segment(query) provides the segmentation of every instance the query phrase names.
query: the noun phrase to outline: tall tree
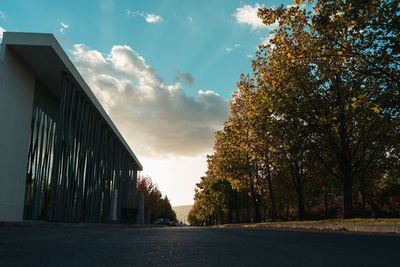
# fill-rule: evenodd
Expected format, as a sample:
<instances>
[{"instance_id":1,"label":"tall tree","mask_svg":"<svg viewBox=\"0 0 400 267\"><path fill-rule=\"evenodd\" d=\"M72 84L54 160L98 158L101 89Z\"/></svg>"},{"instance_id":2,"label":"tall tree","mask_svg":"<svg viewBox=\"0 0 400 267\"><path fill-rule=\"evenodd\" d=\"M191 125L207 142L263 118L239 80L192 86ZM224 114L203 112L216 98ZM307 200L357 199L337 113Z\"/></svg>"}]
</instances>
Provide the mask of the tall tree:
<instances>
[{"instance_id":1,"label":"tall tree","mask_svg":"<svg viewBox=\"0 0 400 267\"><path fill-rule=\"evenodd\" d=\"M307 7L300 7L301 1L289 8L281 6L275 10L266 8L260 10L259 15L267 25L278 21L279 25L271 44L262 47L253 65L259 86L269 92L270 97L283 101L285 109L277 110L277 116L289 117L297 121L303 121L312 133L311 137L315 147L319 152L320 161L331 175L339 179L343 186L343 214L346 219L352 217L352 192L354 177L382 155L378 147L383 147L392 126L393 113L389 106L383 105L391 95L381 87L387 88L385 84L380 84L367 70L361 73L365 61L355 53L347 53L348 47L356 47L358 38L349 38L353 31L353 22L342 21L341 14L344 8L352 8L351 1L317 1L313 11L307 11ZM324 31L331 31L336 38L332 42L318 31L320 11L333 3L335 4L328 13L330 21L325 26Z\"/></svg>"}]
</instances>

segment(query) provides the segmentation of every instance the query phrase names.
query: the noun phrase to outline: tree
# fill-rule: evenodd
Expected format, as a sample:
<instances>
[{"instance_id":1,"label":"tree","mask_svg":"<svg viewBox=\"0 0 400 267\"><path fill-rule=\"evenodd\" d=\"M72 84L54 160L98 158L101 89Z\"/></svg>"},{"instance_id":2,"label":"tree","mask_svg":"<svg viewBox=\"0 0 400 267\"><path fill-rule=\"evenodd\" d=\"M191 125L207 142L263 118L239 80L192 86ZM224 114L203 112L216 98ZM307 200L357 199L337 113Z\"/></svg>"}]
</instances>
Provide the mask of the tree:
<instances>
[{"instance_id":1,"label":"tree","mask_svg":"<svg viewBox=\"0 0 400 267\"><path fill-rule=\"evenodd\" d=\"M393 127L393 117L392 106L384 104L391 98L386 83L380 83L371 75L363 57L359 56L361 52L348 53L349 48L357 47L358 33L353 34L354 23L341 19L341 12L346 8L352 8L352 1L317 1L313 12L299 6L302 1L297 1L297 5L287 8L280 6L277 10L265 8L259 11L259 15L267 25L279 21L279 26L270 44L263 46L257 54L257 59L253 64L258 85L262 90L266 90L269 97L282 102L281 106L285 108L276 110L276 116L288 117L295 121L302 121L311 133L311 139L319 154L319 159L329 173L341 181L343 190L343 211L345 219L352 217L352 189L355 176L369 167L371 163L384 156L379 148L384 147L389 133ZM321 22L320 16L329 16L330 21ZM327 38L325 32L331 33L336 38Z\"/></svg>"},{"instance_id":2,"label":"tree","mask_svg":"<svg viewBox=\"0 0 400 267\"><path fill-rule=\"evenodd\" d=\"M221 223L230 210L229 206L234 205L238 219L240 207L246 207L249 218L251 208L256 221L261 219L260 206L269 206L272 220L283 214L281 210L286 209L286 218L289 218L290 208L297 201L297 219L307 218L307 207L312 216L319 218L342 214L345 219L354 216L353 203L359 200L353 196L361 195L361 202L354 207L365 216L369 203L381 208L390 204L379 204L373 199L378 199L386 192L398 192L377 183L382 179L390 180L399 173L400 151L398 143L400 130L399 53L399 1L317 0L319 1L295 1L293 6L260 9L258 15L268 25L277 22L279 26L274 30L270 43L261 46L252 63L254 78L242 74L230 106L230 116L224 124L224 128L216 133L214 152L208 159L208 171L198 184L193 211L193 220L218 223L217 214ZM381 214L397 214L396 208L391 208L391 212ZM237 201L239 194L243 202L242 206ZM337 211L340 202L343 208ZM297 196L296 201L292 201L293 196ZM397 198L391 198L394 204ZM230 201L232 194L234 201ZM232 191L228 190L230 184Z\"/></svg>"},{"instance_id":3,"label":"tree","mask_svg":"<svg viewBox=\"0 0 400 267\"><path fill-rule=\"evenodd\" d=\"M151 215L150 220L153 221L159 218L169 218L171 221L176 220L176 215L172 208L169 200L166 195L163 199L162 194L157 185L153 183L151 177L147 176L138 176L137 183L137 191L143 193L144 197L144 207L151 207Z\"/></svg>"},{"instance_id":4,"label":"tree","mask_svg":"<svg viewBox=\"0 0 400 267\"><path fill-rule=\"evenodd\" d=\"M254 105L255 89L248 77L242 76L241 80L238 84L238 91L234 94L231 103L231 115L226 123L223 131L217 132L216 137L213 169L215 174L219 177L223 177L229 180L235 190L239 191L244 189L248 192L251 199L254 213L254 221L261 221L260 207L263 197L269 188L269 194L273 197L272 186L267 189L265 180L268 176L271 185L270 171L265 168L269 166L265 155L265 151L258 146L262 143L258 142L255 129ZM271 214L275 218L275 211ZM273 208L275 205L274 200L272 202Z\"/></svg>"}]
</instances>

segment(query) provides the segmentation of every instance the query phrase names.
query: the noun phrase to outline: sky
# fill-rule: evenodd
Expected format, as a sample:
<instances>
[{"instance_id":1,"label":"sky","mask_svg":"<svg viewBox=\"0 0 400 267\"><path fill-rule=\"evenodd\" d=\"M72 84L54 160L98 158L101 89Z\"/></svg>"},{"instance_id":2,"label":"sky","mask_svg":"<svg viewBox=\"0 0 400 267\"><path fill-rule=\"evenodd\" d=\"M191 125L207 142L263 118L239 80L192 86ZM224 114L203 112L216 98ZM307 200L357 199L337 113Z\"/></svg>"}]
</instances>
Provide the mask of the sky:
<instances>
[{"instance_id":1,"label":"sky","mask_svg":"<svg viewBox=\"0 0 400 267\"><path fill-rule=\"evenodd\" d=\"M251 73L251 62L259 45L269 40L271 30L275 25L266 27L256 15L257 9L262 6L273 7L292 4L291 0L283 1L192 0L100 0L70 1L36 0L1 0L0 5L0 41L4 31L53 33L64 49L138 158L144 168L140 175L149 175L158 186L163 194L168 196L173 206L193 204L194 187L207 168L206 155L213 152L214 133L221 128L229 113L229 103L241 73Z\"/></svg>"}]
</instances>

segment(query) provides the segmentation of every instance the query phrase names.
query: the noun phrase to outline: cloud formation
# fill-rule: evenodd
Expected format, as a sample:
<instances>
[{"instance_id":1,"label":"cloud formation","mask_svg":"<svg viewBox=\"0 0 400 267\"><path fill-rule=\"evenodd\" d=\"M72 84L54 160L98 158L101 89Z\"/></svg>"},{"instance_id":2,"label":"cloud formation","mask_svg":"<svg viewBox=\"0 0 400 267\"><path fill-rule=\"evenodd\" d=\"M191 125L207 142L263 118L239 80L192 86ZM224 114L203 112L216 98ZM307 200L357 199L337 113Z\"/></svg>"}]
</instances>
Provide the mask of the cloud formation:
<instances>
[{"instance_id":1,"label":"cloud formation","mask_svg":"<svg viewBox=\"0 0 400 267\"><path fill-rule=\"evenodd\" d=\"M193 18L189 16L188 15L187 19L192 22L193 20Z\"/></svg>"},{"instance_id":2,"label":"cloud formation","mask_svg":"<svg viewBox=\"0 0 400 267\"><path fill-rule=\"evenodd\" d=\"M240 47L240 44L237 43L236 45L235 43L233 47L230 47L226 48L226 50L229 54L231 52L236 48Z\"/></svg>"},{"instance_id":3,"label":"cloud formation","mask_svg":"<svg viewBox=\"0 0 400 267\"><path fill-rule=\"evenodd\" d=\"M71 51L72 59L94 93L117 126L129 144L138 155L146 157L187 156L193 156L209 152L212 148L215 131L221 128L229 113L228 103L215 92L199 90L194 98L186 95L179 82L172 84L167 84L159 75L157 71L146 63L145 59L129 46L113 46L109 54L104 56L99 51L93 50L82 44L76 44ZM194 86L194 79L188 72L178 72L179 78Z\"/></svg>"},{"instance_id":4,"label":"cloud formation","mask_svg":"<svg viewBox=\"0 0 400 267\"><path fill-rule=\"evenodd\" d=\"M258 9L262 7L257 2L253 7L249 5L245 5L242 7L237 8L235 13L233 15L236 19L236 21L240 24L249 25L253 31L257 29L261 29L266 28L266 25L261 22L263 21L259 18L257 16Z\"/></svg>"},{"instance_id":5,"label":"cloud formation","mask_svg":"<svg viewBox=\"0 0 400 267\"><path fill-rule=\"evenodd\" d=\"M257 14L259 9L264 7L257 3L253 6L249 5L245 5L242 7L237 8L235 13L233 15L238 23L243 25L247 25L250 26L252 31L259 29L268 29L270 30L277 27L278 23L276 22L268 26L264 24L260 18L258 18Z\"/></svg>"},{"instance_id":6,"label":"cloud formation","mask_svg":"<svg viewBox=\"0 0 400 267\"><path fill-rule=\"evenodd\" d=\"M190 73L181 71L177 70L179 71L176 71L178 75L174 81L176 82L180 82L181 80L190 88L195 89L194 82L195 82L194 78Z\"/></svg>"},{"instance_id":7,"label":"cloud formation","mask_svg":"<svg viewBox=\"0 0 400 267\"><path fill-rule=\"evenodd\" d=\"M0 19L6 19L5 13L1 11L0 12Z\"/></svg>"},{"instance_id":8,"label":"cloud formation","mask_svg":"<svg viewBox=\"0 0 400 267\"><path fill-rule=\"evenodd\" d=\"M137 11L131 11L127 9L126 8L126 12L128 17L133 16L131 17L139 16L143 17L146 21L148 23L152 23L154 24L162 21L163 20L161 16L154 14L150 13L146 13L142 11L141 12Z\"/></svg>"},{"instance_id":9,"label":"cloud formation","mask_svg":"<svg viewBox=\"0 0 400 267\"><path fill-rule=\"evenodd\" d=\"M140 16L144 16L144 17L146 21L146 22L151 23L156 23L162 21L162 17L154 14L144 14Z\"/></svg>"},{"instance_id":10,"label":"cloud formation","mask_svg":"<svg viewBox=\"0 0 400 267\"><path fill-rule=\"evenodd\" d=\"M63 22L59 23L61 24L61 27L59 31L62 33L64 32L64 30L69 28L69 25L63 23Z\"/></svg>"},{"instance_id":11,"label":"cloud formation","mask_svg":"<svg viewBox=\"0 0 400 267\"><path fill-rule=\"evenodd\" d=\"M7 31L6 30L0 26L0 39L4 38L3 37L3 33Z\"/></svg>"}]
</instances>

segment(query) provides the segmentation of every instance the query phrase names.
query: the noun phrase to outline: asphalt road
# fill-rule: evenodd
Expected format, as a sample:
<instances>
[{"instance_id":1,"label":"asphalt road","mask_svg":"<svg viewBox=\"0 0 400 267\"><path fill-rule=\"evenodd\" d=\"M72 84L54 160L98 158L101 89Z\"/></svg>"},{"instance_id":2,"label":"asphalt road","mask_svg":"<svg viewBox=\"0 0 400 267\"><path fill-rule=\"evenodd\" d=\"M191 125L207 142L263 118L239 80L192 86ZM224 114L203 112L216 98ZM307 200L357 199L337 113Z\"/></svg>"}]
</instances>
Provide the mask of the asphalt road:
<instances>
[{"instance_id":1,"label":"asphalt road","mask_svg":"<svg viewBox=\"0 0 400 267\"><path fill-rule=\"evenodd\" d=\"M120 228L66 225L47 225L43 226L12 226L0 227L0 266L400 266L400 235L312 231L264 229L255 229L180 228Z\"/></svg>"}]
</instances>

